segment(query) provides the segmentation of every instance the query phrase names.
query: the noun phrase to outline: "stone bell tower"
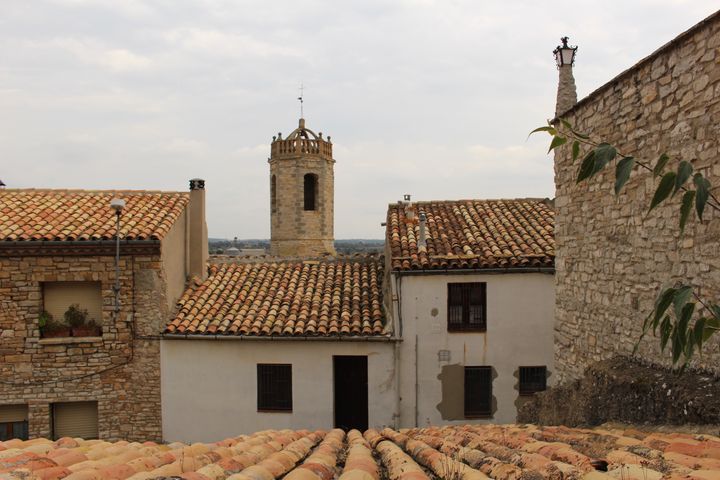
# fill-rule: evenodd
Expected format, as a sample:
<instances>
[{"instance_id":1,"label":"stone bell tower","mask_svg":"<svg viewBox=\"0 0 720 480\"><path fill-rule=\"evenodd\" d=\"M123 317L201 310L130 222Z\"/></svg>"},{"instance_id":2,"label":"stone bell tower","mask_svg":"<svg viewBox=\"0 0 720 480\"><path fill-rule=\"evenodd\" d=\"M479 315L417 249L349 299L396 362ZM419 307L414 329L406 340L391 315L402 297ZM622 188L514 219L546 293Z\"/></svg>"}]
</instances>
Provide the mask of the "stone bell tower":
<instances>
[{"instance_id":1,"label":"stone bell tower","mask_svg":"<svg viewBox=\"0 0 720 480\"><path fill-rule=\"evenodd\" d=\"M324 139L321 132L317 134L305 127L305 120L301 118L297 129L285 138L279 133L271 143L270 172L271 214L271 237L270 254L280 256L309 256L334 255L334 162L330 137Z\"/></svg>"}]
</instances>

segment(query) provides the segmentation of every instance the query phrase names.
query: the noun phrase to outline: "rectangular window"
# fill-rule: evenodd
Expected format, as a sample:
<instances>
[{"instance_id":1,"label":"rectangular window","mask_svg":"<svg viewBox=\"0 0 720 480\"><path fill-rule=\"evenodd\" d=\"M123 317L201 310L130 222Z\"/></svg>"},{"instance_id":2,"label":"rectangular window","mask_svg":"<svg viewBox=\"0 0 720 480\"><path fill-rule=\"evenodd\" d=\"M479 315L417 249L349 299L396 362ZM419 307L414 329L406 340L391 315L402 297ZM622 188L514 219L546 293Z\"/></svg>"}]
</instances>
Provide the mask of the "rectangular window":
<instances>
[{"instance_id":1,"label":"rectangular window","mask_svg":"<svg viewBox=\"0 0 720 480\"><path fill-rule=\"evenodd\" d=\"M28 409L27 405L0 405L0 441L14 439L28 440Z\"/></svg>"},{"instance_id":2,"label":"rectangular window","mask_svg":"<svg viewBox=\"0 0 720 480\"><path fill-rule=\"evenodd\" d=\"M65 313L71 305L78 305L81 310L88 310L87 321L93 320L98 325L102 325L102 301L101 286L100 282L94 282L68 281L66 282L47 282L43 283L43 309L52 315L53 319L58 322L63 322Z\"/></svg>"},{"instance_id":3,"label":"rectangular window","mask_svg":"<svg viewBox=\"0 0 720 480\"><path fill-rule=\"evenodd\" d=\"M520 395L531 395L537 392L546 390L546 380L547 376L546 371L546 366L533 366L531 367L519 367L519 391Z\"/></svg>"},{"instance_id":4,"label":"rectangular window","mask_svg":"<svg viewBox=\"0 0 720 480\"><path fill-rule=\"evenodd\" d=\"M257 407L258 411L281 411L292 412L292 366L288 364L257 364Z\"/></svg>"},{"instance_id":5,"label":"rectangular window","mask_svg":"<svg viewBox=\"0 0 720 480\"><path fill-rule=\"evenodd\" d=\"M488 418L492 416L492 369L488 366L475 366L473 367L465 367L464 384L464 412L466 418Z\"/></svg>"},{"instance_id":6,"label":"rectangular window","mask_svg":"<svg viewBox=\"0 0 720 480\"><path fill-rule=\"evenodd\" d=\"M53 436L55 440L64 437L70 437L74 438L79 437L85 439L96 439L99 437L98 426L98 403L95 401L87 401L85 402L72 402L56 403L52 405L52 416Z\"/></svg>"},{"instance_id":7,"label":"rectangular window","mask_svg":"<svg viewBox=\"0 0 720 480\"><path fill-rule=\"evenodd\" d=\"M452 283L448 284L448 331L486 331L486 283Z\"/></svg>"}]
</instances>

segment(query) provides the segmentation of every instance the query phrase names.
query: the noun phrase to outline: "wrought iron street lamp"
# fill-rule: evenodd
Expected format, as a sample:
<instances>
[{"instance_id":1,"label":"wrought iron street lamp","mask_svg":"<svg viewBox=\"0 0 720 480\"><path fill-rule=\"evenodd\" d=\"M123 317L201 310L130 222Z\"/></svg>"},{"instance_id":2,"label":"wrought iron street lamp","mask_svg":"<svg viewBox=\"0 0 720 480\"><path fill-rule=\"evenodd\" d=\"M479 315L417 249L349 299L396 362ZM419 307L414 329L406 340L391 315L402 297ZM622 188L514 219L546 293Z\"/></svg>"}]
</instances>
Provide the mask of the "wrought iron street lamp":
<instances>
[{"instance_id":1,"label":"wrought iron street lamp","mask_svg":"<svg viewBox=\"0 0 720 480\"><path fill-rule=\"evenodd\" d=\"M573 66L576 53L578 46L568 46L569 37L566 36L561 38L562 45L557 46L553 52L555 56L558 68L559 68L565 65Z\"/></svg>"}]
</instances>

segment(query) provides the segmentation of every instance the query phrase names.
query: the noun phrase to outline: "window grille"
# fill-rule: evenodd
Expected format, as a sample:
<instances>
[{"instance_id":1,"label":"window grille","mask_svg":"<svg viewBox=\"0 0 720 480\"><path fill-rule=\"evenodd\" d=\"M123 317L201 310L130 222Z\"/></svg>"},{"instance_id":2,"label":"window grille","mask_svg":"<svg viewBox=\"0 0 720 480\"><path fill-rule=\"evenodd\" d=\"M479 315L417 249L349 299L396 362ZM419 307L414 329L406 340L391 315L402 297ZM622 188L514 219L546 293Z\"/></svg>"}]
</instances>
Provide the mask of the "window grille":
<instances>
[{"instance_id":1,"label":"window grille","mask_svg":"<svg viewBox=\"0 0 720 480\"><path fill-rule=\"evenodd\" d=\"M492 417L492 369L488 366L476 366L474 367L465 367L464 384L464 412L466 418L488 417Z\"/></svg>"},{"instance_id":2,"label":"window grille","mask_svg":"<svg viewBox=\"0 0 720 480\"><path fill-rule=\"evenodd\" d=\"M486 283L452 283L448 284L448 331L486 331L487 326L486 321Z\"/></svg>"},{"instance_id":3,"label":"window grille","mask_svg":"<svg viewBox=\"0 0 720 480\"><path fill-rule=\"evenodd\" d=\"M534 366L530 367L519 367L519 391L520 395L531 395L537 392L546 390L546 381L547 375L545 366Z\"/></svg>"},{"instance_id":4,"label":"window grille","mask_svg":"<svg viewBox=\"0 0 720 480\"><path fill-rule=\"evenodd\" d=\"M257 409L260 411L264 410L273 411L292 411L292 367L288 364L257 364L257 391L258 395L257 404Z\"/></svg>"}]
</instances>

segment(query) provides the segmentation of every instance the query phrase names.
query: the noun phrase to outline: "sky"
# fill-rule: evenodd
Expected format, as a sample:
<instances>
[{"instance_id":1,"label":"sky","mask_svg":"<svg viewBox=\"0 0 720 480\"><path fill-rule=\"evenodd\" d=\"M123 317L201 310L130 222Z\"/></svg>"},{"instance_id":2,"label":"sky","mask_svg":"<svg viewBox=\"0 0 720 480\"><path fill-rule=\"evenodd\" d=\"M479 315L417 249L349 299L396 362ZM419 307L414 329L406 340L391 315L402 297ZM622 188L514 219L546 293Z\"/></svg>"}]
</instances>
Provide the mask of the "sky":
<instances>
[{"instance_id":1,"label":"sky","mask_svg":"<svg viewBox=\"0 0 720 480\"><path fill-rule=\"evenodd\" d=\"M547 155L547 137L527 137L528 132L553 116L558 76L552 53L564 34L579 47L574 71L580 99L719 8L716 0L626 0L546 2L505 0L337 0L333 1L149 0L0 0L0 178L10 188L55 188L187 190L190 177L206 179L207 218L210 237L266 238L270 236L268 159L272 135L290 133L299 121L299 86L303 84L307 127L332 137L335 160L335 238L382 238L387 205L409 194L416 200L554 197L552 158Z\"/></svg>"}]
</instances>

